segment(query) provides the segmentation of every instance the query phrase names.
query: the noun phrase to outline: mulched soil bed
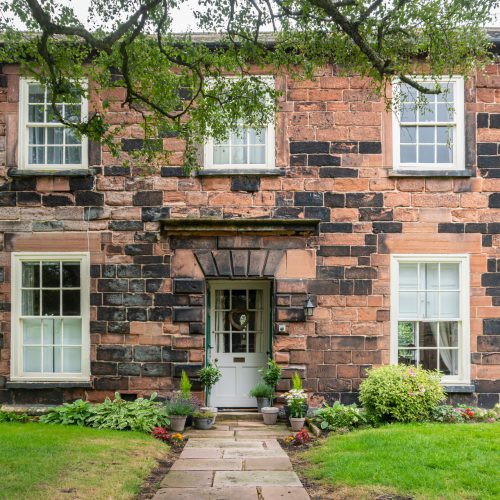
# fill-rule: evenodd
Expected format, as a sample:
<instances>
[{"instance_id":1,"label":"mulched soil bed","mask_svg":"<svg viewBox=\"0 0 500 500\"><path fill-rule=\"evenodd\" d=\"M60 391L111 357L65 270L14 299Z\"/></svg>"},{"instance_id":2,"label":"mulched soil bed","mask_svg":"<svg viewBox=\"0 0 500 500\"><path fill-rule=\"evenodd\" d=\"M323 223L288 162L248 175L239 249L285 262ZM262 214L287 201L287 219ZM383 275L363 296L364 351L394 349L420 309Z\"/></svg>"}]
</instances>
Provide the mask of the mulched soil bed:
<instances>
[{"instance_id":1,"label":"mulched soil bed","mask_svg":"<svg viewBox=\"0 0 500 500\"><path fill-rule=\"evenodd\" d=\"M415 497L386 494L375 494L367 492L362 493L360 489L338 486L332 486L314 481L304 475L304 469L308 466L308 462L303 458L303 452L315 445L303 445L297 446L284 443L280 438L278 441L283 449L288 455L295 471L299 477L304 487L312 500L359 500L360 498L372 500L413 500Z\"/></svg>"}]
</instances>

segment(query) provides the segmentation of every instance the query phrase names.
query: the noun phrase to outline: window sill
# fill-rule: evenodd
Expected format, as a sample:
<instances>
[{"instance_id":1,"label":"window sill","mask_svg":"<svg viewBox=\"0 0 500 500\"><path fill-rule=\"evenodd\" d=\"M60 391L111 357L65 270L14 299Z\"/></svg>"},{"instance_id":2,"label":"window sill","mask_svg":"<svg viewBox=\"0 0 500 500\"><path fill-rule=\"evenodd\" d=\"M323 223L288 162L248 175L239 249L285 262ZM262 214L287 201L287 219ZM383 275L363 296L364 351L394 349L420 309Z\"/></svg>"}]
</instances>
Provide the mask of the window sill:
<instances>
[{"instance_id":1,"label":"window sill","mask_svg":"<svg viewBox=\"0 0 500 500\"><path fill-rule=\"evenodd\" d=\"M414 170L406 169L408 170L398 169L400 170L393 169L389 169L388 174L388 178L409 177L430 177L453 178L467 178L476 176L474 169L452 170Z\"/></svg>"},{"instance_id":2,"label":"window sill","mask_svg":"<svg viewBox=\"0 0 500 500\"><path fill-rule=\"evenodd\" d=\"M253 176L261 177L284 176L285 174L284 169L276 168L204 168L206 169L201 169L194 172L195 176Z\"/></svg>"},{"instance_id":3,"label":"window sill","mask_svg":"<svg viewBox=\"0 0 500 500\"><path fill-rule=\"evenodd\" d=\"M61 170L46 170L26 169L10 168L8 171L8 176L13 177L81 177L95 175L95 171L90 168L73 169Z\"/></svg>"},{"instance_id":4,"label":"window sill","mask_svg":"<svg viewBox=\"0 0 500 500\"><path fill-rule=\"evenodd\" d=\"M81 381L75 381L71 382L67 381L12 381L6 383L6 388L11 389L41 389L64 388L92 388L91 382L83 380Z\"/></svg>"},{"instance_id":5,"label":"window sill","mask_svg":"<svg viewBox=\"0 0 500 500\"><path fill-rule=\"evenodd\" d=\"M471 384L465 384L449 385L445 383L443 387L446 393L466 393L470 394L475 392L475 386Z\"/></svg>"}]
</instances>

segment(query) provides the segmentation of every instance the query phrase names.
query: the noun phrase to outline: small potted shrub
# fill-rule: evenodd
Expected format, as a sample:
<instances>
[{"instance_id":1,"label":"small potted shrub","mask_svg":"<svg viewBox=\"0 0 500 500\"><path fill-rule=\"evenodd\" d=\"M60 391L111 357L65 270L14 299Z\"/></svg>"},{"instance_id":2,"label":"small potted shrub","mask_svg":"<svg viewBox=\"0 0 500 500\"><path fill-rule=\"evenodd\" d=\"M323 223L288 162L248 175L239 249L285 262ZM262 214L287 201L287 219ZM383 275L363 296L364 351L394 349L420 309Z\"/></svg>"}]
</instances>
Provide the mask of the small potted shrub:
<instances>
[{"instance_id":1,"label":"small potted shrub","mask_svg":"<svg viewBox=\"0 0 500 500\"><path fill-rule=\"evenodd\" d=\"M210 395L212 387L219 381L222 375L220 370L215 363L209 363L208 365L200 370L198 374L200 381L205 388L206 392L206 403L209 404L210 402ZM199 409L202 411L206 411L210 412L214 414L213 422L214 424L217 416L217 407L206 406Z\"/></svg>"},{"instance_id":2,"label":"small potted shrub","mask_svg":"<svg viewBox=\"0 0 500 500\"><path fill-rule=\"evenodd\" d=\"M182 432L185 427L187 417L193 414L194 410L192 402L183 398L181 394L177 394L176 396L165 403L166 412L170 421L170 429L176 432Z\"/></svg>"},{"instance_id":3,"label":"small potted shrub","mask_svg":"<svg viewBox=\"0 0 500 500\"><path fill-rule=\"evenodd\" d=\"M297 371L295 371L292 377L292 389L296 391L300 391L304 392L303 390L302 383L301 379ZM290 416L290 412L288 404L288 400L286 397L286 393L285 396L285 406L284 404L285 415L288 419ZM305 392L304 394L305 400L304 404L305 408L305 415L307 415L308 409L307 399L305 396Z\"/></svg>"},{"instance_id":4,"label":"small potted shrub","mask_svg":"<svg viewBox=\"0 0 500 500\"><path fill-rule=\"evenodd\" d=\"M255 397L257 400L257 407L260 414L263 407L270 407L274 392L273 388L263 382L261 382L254 387L249 393L251 397Z\"/></svg>"},{"instance_id":5,"label":"small potted shrub","mask_svg":"<svg viewBox=\"0 0 500 500\"><path fill-rule=\"evenodd\" d=\"M211 428L214 422L214 413L209 411L198 411L193 414L193 418L194 424L197 429L203 430L207 430Z\"/></svg>"}]
</instances>

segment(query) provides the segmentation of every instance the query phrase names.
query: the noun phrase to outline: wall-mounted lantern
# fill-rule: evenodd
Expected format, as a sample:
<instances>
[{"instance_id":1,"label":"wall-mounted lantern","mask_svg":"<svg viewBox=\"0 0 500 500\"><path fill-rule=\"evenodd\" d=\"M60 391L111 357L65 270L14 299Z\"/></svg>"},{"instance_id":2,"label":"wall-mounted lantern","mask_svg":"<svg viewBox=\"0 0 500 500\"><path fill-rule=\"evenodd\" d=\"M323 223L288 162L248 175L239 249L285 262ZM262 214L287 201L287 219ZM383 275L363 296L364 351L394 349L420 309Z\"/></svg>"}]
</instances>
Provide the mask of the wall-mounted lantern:
<instances>
[{"instance_id":1,"label":"wall-mounted lantern","mask_svg":"<svg viewBox=\"0 0 500 500\"><path fill-rule=\"evenodd\" d=\"M310 297L308 296L305 302L304 307L305 317L308 318L312 316L314 312L315 306Z\"/></svg>"}]
</instances>

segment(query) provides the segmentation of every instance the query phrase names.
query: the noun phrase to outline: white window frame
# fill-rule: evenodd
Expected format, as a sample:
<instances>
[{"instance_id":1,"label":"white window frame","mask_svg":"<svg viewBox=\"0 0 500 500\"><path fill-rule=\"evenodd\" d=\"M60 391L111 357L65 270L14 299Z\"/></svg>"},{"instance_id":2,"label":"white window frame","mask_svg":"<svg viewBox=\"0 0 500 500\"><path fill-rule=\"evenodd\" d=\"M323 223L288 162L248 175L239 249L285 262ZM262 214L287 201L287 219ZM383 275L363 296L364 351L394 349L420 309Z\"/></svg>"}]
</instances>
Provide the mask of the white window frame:
<instances>
[{"instance_id":1,"label":"white window frame","mask_svg":"<svg viewBox=\"0 0 500 500\"><path fill-rule=\"evenodd\" d=\"M29 88L30 84L41 84L35 80L27 78L20 78L19 87L19 127L18 150L18 168L21 170L39 170L43 171L52 170L61 170L84 169L88 168L88 138L82 135L81 144L81 163L75 164L37 164L30 165L28 162L28 143L29 135L28 131L29 125L29 108L28 104ZM83 97L81 99L81 117L82 121L86 120L88 116L88 100ZM44 123L40 125L43 127L65 127L59 121L52 123Z\"/></svg>"},{"instance_id":2,"label":"white window frame","mask_svg":"<svg viewBox=\"0 0 500 500\"><path fill-rule=\"evenodd\" d=\"M266 161L262 164L234 164L230 163L226 164L214 164L213 155L214 142L212 138L207 138L204 145L204 168L213 170L222 169L229 169L240 172L243 174L252 170L253 169L259 170L275 168L275 120L271 120L265 130L265 136L266 142L265 153ZM274 87L275 81L273 76L268 75L258 76L262 81L270 86ZM240 77L228 76L227 78L233 79Z\"/></svg>"},{"instance_id":3,"label":"white window frame","mask_svg":"<svg viewBox=\"0 0 500 500\"><path fill-rule=\"evenodd\" d=\"M470 384L470 285L470 255L464 254L391 254L390 271L391 303L390 314L390 360L391 364L398 364L398 333L399 299L399 263L458 263L460 272L460 327L458 347L459 367L458 376L444 375L442 379L442 385L465 385Z\"/></svg>"},{"instance_id":4,"label":"white window frame","mask_svg":"<svg viewBox=\"0 0 500 500\"><path fill-rule=\"evenodd\" d=\"M11 258L12 279L11 288L12 315L11 332L11 381L16 382L58 382L88 382L90 378L90 337L89 326L90 318L89 314L90 304L90 261L88 253L74 252L55 253L37 252L13 252ZM48 374L38 373L23 373L23 332L21 327L22 305L21 287L22 283L22 262L34 260L45 261L79 261L81 281L80 286L80 300L82 328L82 354L81 366L82 370L80 374L66 373L52 373Z\"/></svg>"},{"instance_id":5,"label":"white window frame","mask_svg":"<svg viewBox=\"0 0 500 500\"><path fill-rule=\"evenodd\" d=\"M393 111L392 116L393 166L394 170L465 170L465 117L464 78L460 76L453 76L451 77L446 77L436 80L441 84L454 83L454 121L448 123L453 124L455 131L453 154L454 162L445 164L431 163L410 163L404 164L400 163L400 109ZM411 78L418 82L425 83L434 82L434 80L424 76L412 76ZM397 94L399 90L400 81L396 80L393 84L393 95ZM426 125L447 125L442 122L425 122ZM404 126L409 126L406 122Z\"/></svg>"}]
</instances>

